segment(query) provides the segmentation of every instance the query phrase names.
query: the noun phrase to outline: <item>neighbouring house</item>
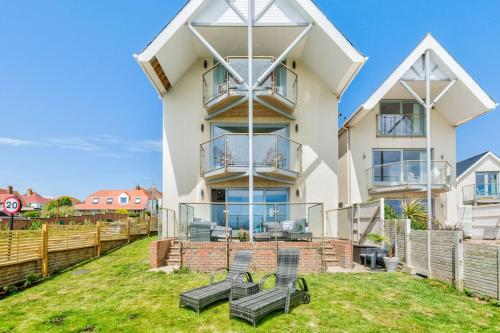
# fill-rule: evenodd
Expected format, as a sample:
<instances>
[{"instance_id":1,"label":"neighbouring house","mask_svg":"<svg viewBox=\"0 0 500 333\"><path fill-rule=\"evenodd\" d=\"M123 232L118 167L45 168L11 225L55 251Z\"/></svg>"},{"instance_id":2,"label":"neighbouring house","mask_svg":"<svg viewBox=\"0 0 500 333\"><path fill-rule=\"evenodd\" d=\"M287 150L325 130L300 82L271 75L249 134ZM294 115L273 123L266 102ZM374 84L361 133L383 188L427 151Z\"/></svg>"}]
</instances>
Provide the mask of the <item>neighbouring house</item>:
<instances>
[{"instance_id":1,"label":"neighbouring house","mask_svg":"<svg viewBox=\"0 0 500 333\"><path fill-rule=\"evenodd\" d=\"M166 27L135 58L163 100L163 200L165 208L176 213L183 236L196 234L190 227L207 221L214 238L216 227L225 225L232 230L231 236L256 240L258 234L267 240L273 229L282 238L284 229L311 230L316 238L322 234L325 210L338 208L338 169L337 134L331 130L338 127L338 101L367 60L326 17L311 0L254 1L255 7L250 11L248 1L209 1L193 0L188 2ZM253 26L248 27L248 13L252 13ZM247 46L249 31L252 51ZM254 79L249 79L249 66ZM174 222L166 227L174 229ZM283 226L277 230L276 222Z\"/></svg>"},{"instance_id":2,"label":"neighbouring house","mask_svg":"<svg viewBox=\"0 0 500 333\"><path fill-rule=\"evenodd\" d=\"M151 197L151 192L138 186L131 190L100 190L91 194L81 203L74 205L75 210L82 212L89 212L96 213L108 211L127 210L130 212L139 212L150 211L157 212L157 199Z\"/></svg>"},{"instance_id":3,"label":"neighbouring house","mask_svg":"<svg viewBox=\"0 0 500 333\"><path fill-rule=\"evenodd\" d=\"M343 205L365 202L375 198L384 198L387 204L400 211L402 199L421 198L427 204L427 179L431 176L431 209L433 217L442 223L457 224L457 217L456 142L456 128L461 125L495 108L496 104L430 33L417 46L410 54L369 98L356 110L339 130L340 200ZM430 78L430 92L432 104L430 115L430 127L426 127L426 77ZM430 145L431 173L427 172L427 139L430 135Z\"/></svg>"},{"instance_id":4,"label":"neighbouring house","mask_svg":"<svg viewBox=\"0 0 500 333\"><path fill-rule=\"evenodd\" d=\"M461 161L456 164L457 172L457 184L459 204L470 205L496 204L500 203L500 158L491 151L488 151Z\"/></svg>"},{"instance_id":5,"label":"neighbouring house","mask_svg":"<svg viewBox=\"0 0 500 333\"><path fill-rule=\"evenodd\" d=\"M37 209L42 209L45 204L50 203L51 199L46 198L35 192L30 188L29 188L26 193L23 197L26 203L26 206L30 208Z\"/></svg>"},{"instance_id":6,"label":"neighbouring house","mask_svg":"<svg viewBox=\"0 0 500 333\"><path fill-rule=\"evenodd\" d=\"M9 185L9 188L5 189L0 188L0 211L4 210L3 209L3 203L5 199L13 195L17 196L20 200L22 204L22 210L26 210L27 206L26 200L25 200L24 196L17 191L14 191Z\"/></svg>"}]
</instances>

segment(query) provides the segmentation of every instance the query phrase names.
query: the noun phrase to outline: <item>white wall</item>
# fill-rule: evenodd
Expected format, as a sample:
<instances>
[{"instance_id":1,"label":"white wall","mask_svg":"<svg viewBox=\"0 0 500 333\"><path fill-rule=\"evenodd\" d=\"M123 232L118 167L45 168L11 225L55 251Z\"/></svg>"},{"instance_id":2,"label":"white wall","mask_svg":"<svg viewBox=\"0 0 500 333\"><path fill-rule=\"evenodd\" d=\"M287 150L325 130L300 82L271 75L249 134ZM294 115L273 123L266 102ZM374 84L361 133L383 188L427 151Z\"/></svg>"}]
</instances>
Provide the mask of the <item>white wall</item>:
<instances>
[{"instance_id":1,"label":"white wall","mask_svg":"<svg viewBox=\"0 0 500 333\"><path fill-rule=\"evenodd\" d=\"M457 186L457 200L461 205L463 201L463 190L462 192L463 187L476 184L476 172L482 172L491 171L500 172L500 163L497 159L490 155L486 155L482 160L481 159L477 165L470 169L465 173L460 176L457 180L458 181Z\"/></svg>"},{"instance_id":2,"label":"white wall","mask_svg":"<svg viewBox=\"0 0 500 333\"><path fill-rule=\"evenodd\" d=\"M298 75L298 99L295 113L296 121L290 121L280 116L260 118L255 118L255 123L268 123L272 122L289 123L291 139L303 144L302 175L293 186L282 183L263 181L256 178L254 186L290 187L290 201L325 203L325 209L337 208L338 202L338 184L337 171L338 167L337 136L337 98L311 72L302 62L297 60L295 71ZM247 122L247 118L239 118L221 117L208 121L204 119L206 112L202 105L202 88L203 60L198 60L169 91L164 99L163 175L164 207L177 210L180 202L210 202L210 189L200 175L200 163L199 144L210 139L210 123L215 122ZM246 179L212 186L218 187L247 185ZM295 197L295 189L300 190L300 198ZM295 124L298 124L298 132L295 131ZM204 133L200 128L204 123ZM202 189L204 193L203 199L201 195ZM289 64L294 60L289 58Z\"/></svg>"},{"instance_id":3,"label":"white wall","mask_svg":"<svg viewBox=\"0 0 500 333\"><path fill-rule=\"evenodd\" d=\"M349 128L350 151L339 157L344 165L350 164L350 200L352 204L369 201L367 170L373 165L373 149L390 148L426 149L426 137L409 138L377 137L377 121L376 117L379 112L379 105L378 105L355 124ZM452 172L451 183L451 191L440 195L436 198L435 213L437 219L443 223L457 223L456 178L455 172L456 158L456 129L440 114L438 109L433 109L431 116L431 146L433 150L433 160L445 160L450 164ZM340 181L343 200L347 200L347 179ZM341 169L342 177L348 177L348 172ZM420 194L424 196L425 192Z\"/></svg>"}]
</instances>

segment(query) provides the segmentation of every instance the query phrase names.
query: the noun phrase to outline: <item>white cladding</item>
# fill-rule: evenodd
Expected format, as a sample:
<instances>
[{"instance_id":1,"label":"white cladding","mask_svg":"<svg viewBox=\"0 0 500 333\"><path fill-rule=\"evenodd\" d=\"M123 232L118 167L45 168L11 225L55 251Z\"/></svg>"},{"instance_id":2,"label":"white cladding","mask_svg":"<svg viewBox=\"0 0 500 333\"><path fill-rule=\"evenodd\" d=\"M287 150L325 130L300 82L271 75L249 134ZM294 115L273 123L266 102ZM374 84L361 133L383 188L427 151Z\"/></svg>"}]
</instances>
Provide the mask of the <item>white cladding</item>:
<instances>
[{"instance_id":1,"label":"white cladding","mask_svg":"<svg viewBox=\"0 0 500 333\"><path fill-rule=\"evenodd\" d=\"M255 0L255 9L256 15L259 15L263 10L267 8L265 13L256 24L259 25L299 25L307 24L310 20L305 13L297 8L287 0L275 0L269 8L267 7L271 0ZM222 0L209 0L200 13L193 21L194 24L207 25L242 25L246 24L234 10L230 7L226 1ZM234 6L239 10L245 18L248 14L248 0L230 0Z\"/></svg>"}]
</instances>

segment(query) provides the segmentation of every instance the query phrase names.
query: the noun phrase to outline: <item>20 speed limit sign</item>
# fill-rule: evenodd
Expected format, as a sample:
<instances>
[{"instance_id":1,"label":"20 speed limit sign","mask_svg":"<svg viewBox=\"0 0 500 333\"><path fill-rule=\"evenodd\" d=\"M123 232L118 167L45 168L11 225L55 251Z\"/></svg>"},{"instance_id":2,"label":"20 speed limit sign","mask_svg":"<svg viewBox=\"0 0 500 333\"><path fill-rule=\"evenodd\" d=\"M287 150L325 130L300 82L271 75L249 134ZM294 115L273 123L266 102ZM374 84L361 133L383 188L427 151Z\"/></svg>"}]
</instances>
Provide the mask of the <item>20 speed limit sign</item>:
<instances>
[{"instance_id":1,"label":"20 speed limit sign","mask_svg":"<svg viewBox=\"0 0 500 333\"><path fill-rule=\"evenodd\" d=\"M10 215L14 215L20 211L22 205L21 202L17 196L10 196L5 199L3 205L3 211Z\"/></svg>"}]
</instances>

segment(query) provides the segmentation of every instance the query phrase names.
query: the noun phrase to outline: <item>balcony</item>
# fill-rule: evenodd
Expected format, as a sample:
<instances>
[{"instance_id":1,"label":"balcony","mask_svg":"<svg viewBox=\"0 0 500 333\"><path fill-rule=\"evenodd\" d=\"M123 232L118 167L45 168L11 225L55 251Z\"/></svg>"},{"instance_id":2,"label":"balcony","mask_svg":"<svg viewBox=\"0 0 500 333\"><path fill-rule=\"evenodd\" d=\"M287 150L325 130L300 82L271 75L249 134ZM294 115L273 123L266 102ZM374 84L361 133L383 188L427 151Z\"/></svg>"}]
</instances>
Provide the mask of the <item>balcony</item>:
<instances>
[{"instance_id":1,"label":"balcony","mask_svg":"<svg viewBox=\"0 0 500 333\"><path fill-rule=\"evenodd\" d=\"M237 106L245 101L247 93L246 89L243 85L238 84L222 64L218 63L203 74L203 104L209 114L218 114L227 111ZM255 89L255 95L263 106L273 110L290 114L294 111L297 100L297 75L289 68L284 64L280 64L266 80ZM227 57L226 60L242 78L246 81L248 80L248 57ZM275 61L275 57L254 57L253 64L254 71L253 75L255 80L260 77L271 64Z\"/></svg>"},{"instance_id":2,"label":"balcony","mask_svg":"<svg viewBox=\"0 0 500 333\"><path fill-rule=\"evenodd\" d=\"M224 134L200 145L200 166L201 174L208 182L218 182L236 178L240 178L248 175L248 134ZM255 134L253 142L254 150L254 169L255 175L264 178L292 183L300 176L301 171L302 149L302 145L278 134Z\"/></svg>"},{"instance_id":3,"label":"balcony","mask_svg":"<svg viewBox=\"0 0 500 333\"><path fill-rule=\"evenodd\" d=\"M422 116L418 115L404 115L396 114L398 115L388 114L378 114L377 117L377 135L380 137L425 137L425 120Z\"/></svg>"},{"instance_id":4,"label":"balcony","mask_svg":"<svg viewBox=\"0 0 500 333\"><path fill-rule=\"evenodd\" d=\"M379 194L403 192L422 192L426 191L427 179L427 172L426 161L401 161L401 162L379 165L372 167L367 170L368 180L368 190L370 194ZM449 163L445 161L432 161L431 170L431 174L432 192L437 193L446 192L450 190L451 172L451 167Z\"/></svg>"},{"instance_id":5,"label":"balcony","mask_svg":"<svg viewBox=\"0 0 500 333\"><path fill-rule=\"evenodd\" d=\"M496 184L480 184L478 185L474 184L462 187L462 194L463 204L467 205L484 204L495 204L500 203L500 186Z\"/></svg>"}]
</instances>

